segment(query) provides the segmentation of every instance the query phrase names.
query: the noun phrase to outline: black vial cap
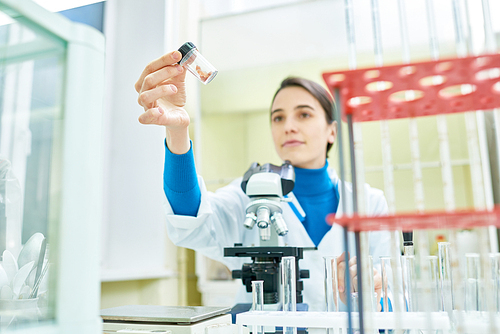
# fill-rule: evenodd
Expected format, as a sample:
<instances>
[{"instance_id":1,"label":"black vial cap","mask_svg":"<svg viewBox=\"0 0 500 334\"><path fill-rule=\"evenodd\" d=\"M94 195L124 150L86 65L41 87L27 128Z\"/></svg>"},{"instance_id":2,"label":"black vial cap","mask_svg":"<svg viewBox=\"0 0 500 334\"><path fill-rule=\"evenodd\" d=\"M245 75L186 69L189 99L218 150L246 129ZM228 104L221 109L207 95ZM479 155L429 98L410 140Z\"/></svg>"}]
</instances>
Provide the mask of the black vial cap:
<instances>
[{"instance_id":1,"label":"black vial cap","mask_svg":"<svg viewBox=\"0 0 500 334\"><path fill-rule=\"evenodd\" d=\"M193 49L197 48L196 47L192 42L187 42L183 44L178 50L182 55L183 58L187 53Z\"/></svg>"}]
</instances>

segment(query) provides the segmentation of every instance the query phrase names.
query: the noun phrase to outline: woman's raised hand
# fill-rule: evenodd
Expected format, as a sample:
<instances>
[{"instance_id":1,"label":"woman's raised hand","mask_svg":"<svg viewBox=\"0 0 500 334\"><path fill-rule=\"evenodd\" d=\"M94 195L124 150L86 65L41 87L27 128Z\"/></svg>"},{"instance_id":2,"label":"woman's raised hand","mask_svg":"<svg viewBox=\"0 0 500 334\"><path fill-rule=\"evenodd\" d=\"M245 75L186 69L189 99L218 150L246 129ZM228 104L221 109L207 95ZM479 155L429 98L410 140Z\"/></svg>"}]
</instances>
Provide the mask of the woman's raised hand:
<instances>
[{"instance_id":1,"label":"woman's raised hand","mask_svg":"<svg viewBox=\"0 0 500 334\"><path fill-rule=\"evenodd\" d=\"M189 142L188 127L190 123L190 119L188 114L184 108L186 101L185 76L185 69L178 64L182 56L179 51L174 51L164 55L148 64L143 71L135 86L136 91L139 92L138 103L144 108L145 112L139 116L139 122L143 124L153 124L165 126L167 130L167 144L172 152L179 154L187 152L190 144Z\"/></svg>"}]
</instances>

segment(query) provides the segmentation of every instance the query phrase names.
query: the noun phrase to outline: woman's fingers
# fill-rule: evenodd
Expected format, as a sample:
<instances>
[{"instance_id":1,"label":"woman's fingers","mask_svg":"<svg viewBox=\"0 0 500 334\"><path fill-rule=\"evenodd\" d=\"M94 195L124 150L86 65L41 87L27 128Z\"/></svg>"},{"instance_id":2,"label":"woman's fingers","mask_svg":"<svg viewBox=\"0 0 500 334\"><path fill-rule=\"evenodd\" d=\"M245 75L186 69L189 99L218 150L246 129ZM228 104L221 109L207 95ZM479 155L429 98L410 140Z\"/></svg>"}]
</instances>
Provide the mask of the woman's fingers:
<instances>
[{"instance_id":1,"label":"woman's fingers","mask_svg":"<svg viewBox=\"0 0 500 334\"><path fill-rule=\"evenodd\" d=\"M140 115L138 121L142 124L156 124L160 125L160 119L164 114L164 110L160 107L156 108L152 108L147 110L142 114Z\"/></svg>"},{"instance_id":2,"label":"woman's fingers","mask_svg":"<svg viewBox=\"0 0 500 334\"><path fill-rule=\"evenodd\" d=\"M171 84L163 84L165 85L160 85L155 88L141 92L138 98L138 103L142 106L147 110L156 107L156 101L161 98L167 96L176 94L178 90L176 86Z\"/></svg>"},{"instance_id":3,"label":"woman's fingers","mask_svg":"<svg viewBox=\"0 0 500 334\"><path fill-rule=\"evenodd\" d=\"M341 263L340 262L337 266L338 283L338 287L340 293L344 292L345 288L345 262Z\"/></svg>"},{"instance_id":4,"label":"woman's fingers","mask_svg":"<svg viewBox=\"0 0 500 334\"><path fill-rule=\"evenodd\" d=\"M345 257L345 253L341 253L343 254L337 258L338 288L341 300L345 303L348 296L345 290L345 276L346 266ZM351 291L357 291L357 285L358 281L357 272L357 257L351 257L348 262L349 272L351 280ZM381 276L375 268L373 273L374 277L374 289L377 295L380 300L381 295L382 285L382 280ZM381 308L377 302L379 312Z\"/></svg>"},{"instance_id":5,"label":"woman's fingers","mask_svg":"<svg viewBox=\"0 0 500 334\"><path fill-rule=\"evenodd\" d=\"M182 56L180 52L176 50L166 54L148 64L143 71L141 75L135 85L135 88L138 93L141 92L145 78L152 73L153 73L164 67L175 64L181 60Z\"/></svg>"},{"instance_id":6,"label":"woman's fingers","mask_svg":"<svg viewBox=\"0 0 500 334\"><path fill-rule=\"evenodd\" d=\"M337 258L337 268L338 288L340 293L343 293L345 288L345 279L344 281L345 275L345 270L346 266L345 261L345 252L344 252L338 257Z\"/></svg>"},{"instance_id":7,"label":"woman's fingers","mask_svg":"<svg viewBox=\"0 0 500 334\"><path fill-rule=\"evenodd\" d=\"M345 276L346 266L345 257L345 253L344 251L337 259L337 270L338 280L339 292L344 292L345 288ZM356 276L356 257L352 257L354 258L350 258L348 263L349 267L349 272L351 279L352 283L352 279ZM351 290L353 289L353 285L351 284Z\"/></svg>"},{"instance_id":8,"label":"woman's fingers","mask_svg":"<svg viewBox=\"0 0 500 334\"><path fill-rule=\"evenodd\" d=\"M148 75L144 78L142 86L139 92L143 92L154 88L166 81L179 75L184 72L184 68L178 64L174 64L176 65L167 66L160 69Z\"/></svg>"},{"instance_id":9,"label":"woman's fingers","mask_svg":"<svg viewBox=\"0 0 500 334\"><path fill-rule=\"evenodd\" d=\"M338 259L337 268L339 292L344 292L345 288L345 273L346 269L345 258L344 252ZM349 267L349 273L351 280L351 291L356 291L357 289L357 261L356 257L350 258L348 263Z\"/></svg>"},{"instance_id":10,"label":"woman's fingers","mask_svg":"<svg viewBox=\"0 0 500 334\"><path fill-rule=\"evenodd\" d=\"M377 295L377 311L381 311L381 306L379 302L382 297L382 278L381 276L375 268L374 269L374 289ZM384 283L387 284L387 281Z\"/></svg>"},{"instance_id":11,"label":"woman's fingers","mask_svg":"<svg viewBox=\"0 0 500 334\"><path fill-rule=\"evenodd\" d=\"M349 261L349 271L351 279L351 280L353 283L351 287L352 292L353 291L357 291L357 284L356 286L357 280L357 259L356 257L352 257Z\"/></svg>"}]
</instances>

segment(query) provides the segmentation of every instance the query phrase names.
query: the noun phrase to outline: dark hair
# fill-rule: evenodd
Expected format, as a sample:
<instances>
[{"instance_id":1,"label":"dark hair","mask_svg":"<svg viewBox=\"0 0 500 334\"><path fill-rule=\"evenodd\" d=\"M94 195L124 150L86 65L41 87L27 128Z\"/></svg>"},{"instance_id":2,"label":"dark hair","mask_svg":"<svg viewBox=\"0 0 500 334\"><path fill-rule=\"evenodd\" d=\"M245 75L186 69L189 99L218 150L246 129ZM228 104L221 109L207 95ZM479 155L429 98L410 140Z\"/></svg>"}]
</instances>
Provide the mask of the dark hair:
<instances>
[{"instance_id":1,"label":"dark hair","mask_svg":"<svg viewBox=\"0 0 500 334\"><path fill-rule=\"evenodd\" d=\"M283 89L289 87L299 87L304 89L317 99L320 104L324 110L326 120L328 124L332 124L335 120L335 105L334 101L332 97L327 90L317 83L313 81L307 79L296 77L288 77L282 81L272 100L271 105L274 101L278 93ZM327 142L327 155L333 144Z\"/></svg>"}]
</instances>

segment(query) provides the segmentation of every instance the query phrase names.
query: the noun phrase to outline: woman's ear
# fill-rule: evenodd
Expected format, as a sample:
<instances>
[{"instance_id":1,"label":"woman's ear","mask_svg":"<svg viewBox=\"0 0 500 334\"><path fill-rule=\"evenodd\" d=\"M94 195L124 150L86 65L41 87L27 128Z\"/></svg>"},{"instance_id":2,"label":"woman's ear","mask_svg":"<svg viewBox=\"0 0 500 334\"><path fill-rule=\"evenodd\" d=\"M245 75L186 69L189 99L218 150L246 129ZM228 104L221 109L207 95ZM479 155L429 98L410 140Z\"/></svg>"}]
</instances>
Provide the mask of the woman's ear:
<instances>
[{"instance_id":1,"label":"woman's ear","mask_svg":"<svg viewBox=\"0 0 500 334\"><path fill-rule=\"evenodd\" d=\"M328 143L333 145L336 139L337 133L337 122L335 121L330 124L329 125L329 130L330 132L328 136Z\"/></svg>"}]
</instances>

